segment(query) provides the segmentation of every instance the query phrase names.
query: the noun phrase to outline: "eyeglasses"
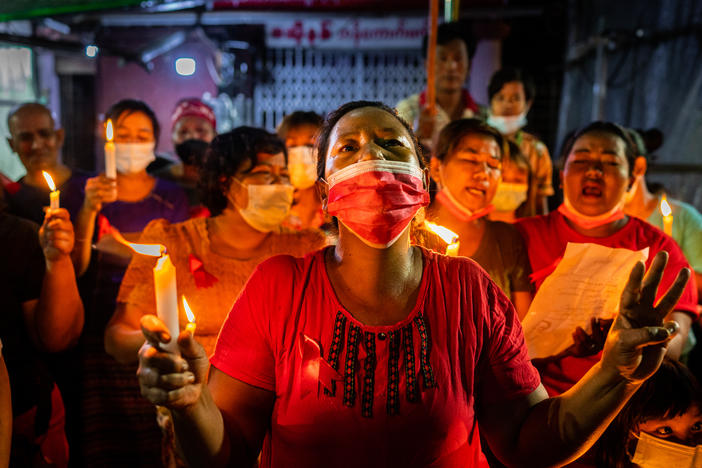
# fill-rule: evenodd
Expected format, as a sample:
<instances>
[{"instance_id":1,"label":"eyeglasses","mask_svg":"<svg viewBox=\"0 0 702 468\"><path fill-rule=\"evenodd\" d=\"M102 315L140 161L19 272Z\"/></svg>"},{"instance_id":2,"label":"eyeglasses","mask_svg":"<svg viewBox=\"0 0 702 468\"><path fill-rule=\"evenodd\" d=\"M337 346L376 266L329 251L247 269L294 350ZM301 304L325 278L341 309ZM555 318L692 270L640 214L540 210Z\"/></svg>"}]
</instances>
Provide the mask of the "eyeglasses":
<instances>
[{"instance_id":1,"label":"eyeglasses","mask_svg":"<svg viewBox=\"0 0 702 468\"><path fill-rule=\"evenodd\" d=\"M240 177L241 180L253 185L266 185L283 182L284 183L289 183L289 173L287 167L282 166L261 164L253 168L250 172L242 174Z\"/></svg>"}]
</instances>

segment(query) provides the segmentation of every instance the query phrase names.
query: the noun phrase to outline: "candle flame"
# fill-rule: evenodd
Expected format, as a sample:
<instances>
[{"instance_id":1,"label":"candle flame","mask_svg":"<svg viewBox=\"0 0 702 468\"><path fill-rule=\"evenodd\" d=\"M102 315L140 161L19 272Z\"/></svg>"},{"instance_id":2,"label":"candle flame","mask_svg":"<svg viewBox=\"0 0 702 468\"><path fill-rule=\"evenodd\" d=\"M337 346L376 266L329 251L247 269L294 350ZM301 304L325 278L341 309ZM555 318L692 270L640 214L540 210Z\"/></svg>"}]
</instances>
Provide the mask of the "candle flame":
<instances>
[{"instance_id":1,"label":"candle flame","mask_svg":"<svg viewBox=\"0 0 702 468\"><path fill-rule=\"evenodd\" d=\"M667 201L667 199L665 195L663 195L660 206L660 210L662 215L666 217L671 215L672 214L672 210L670 206Z\"/></svg>"},{"instance_id":2,"label":"candle flame","mask_svg":"<svg viewBox=\"0 0 702 468\"><path fill-rule=\"evenodd\" d=\"M182 296L182 301L185 312L189 322L194 324L195 320L195 317L185 297L186 296Z\"/></svg>"},{"instance_id":3,"label":"candle flame","mask_svg":"<svg viewBox=\"0 0 702 468\"><path fill-rule=\"evenodd\" d=\"M111 142L113 139L113 127L111 119L110 118L107 122L106 127L106 137L107 141Z\"/></svg>"},{"instance_id":4,"label":"candle flame","mask_svg":"<svg viewBox=\"0 0 702 468\"><path fill-rule=\"evenodd\" d=\"M51 191L56 191L56 187L52 178L49 173L45 172L47 171L42 171L44 177Z\"/></svg>"},{"instance_id":5,"label":"candle flame","mask_svg":"<svg viewBox=\"0 0 702 468\"><path fill-rule=\"evenodd\" d=\"M444 227L434 223L425 220L425 226L431 231L440 237L444 242L448 244L452 244L458 241L458 235L454 232Z\"/></svg>"},{"instance_id":6,"label":"candle flame","mask_svg":"<svg viewBox=\"0 0 702 468\"><path fill-rule=\"evenodd\" d=\"M166 250L164 246L160 244L144 244L132 243L126 240L117 229L112 228L110 232L112 234L116 241L130 248L136 252L143 255L155 257L162 257Z\"/></svg>"}]
</instances>

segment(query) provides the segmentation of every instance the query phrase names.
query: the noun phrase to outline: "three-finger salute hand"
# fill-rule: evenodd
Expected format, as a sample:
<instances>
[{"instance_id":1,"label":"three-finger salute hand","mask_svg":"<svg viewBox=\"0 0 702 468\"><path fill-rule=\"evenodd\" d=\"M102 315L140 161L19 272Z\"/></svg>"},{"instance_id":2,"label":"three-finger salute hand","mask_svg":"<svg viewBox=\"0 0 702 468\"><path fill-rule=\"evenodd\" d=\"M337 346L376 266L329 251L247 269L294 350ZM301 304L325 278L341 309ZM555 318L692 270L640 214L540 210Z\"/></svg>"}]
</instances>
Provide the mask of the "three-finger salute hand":
<instances>
[{"instance_id":1,"label":"three-finger salute hand","mask_svg":"<svg viewBox=\"0 0 702 468\"><path fill-rule=\"evenodd\" d=\"M639 383L651 376L658 368L665 354L667 345L680 326L675 322L664 322L679 300L690 277L690 269L684 268L679 272L674 282L657 304L655 302L658 290L668 258L667 252L661 251L655 257L648 272L644 275L646 266L641 262L637 263L630 274L628 281L621 295L620 308L606 341L602 361L602 366L614 371L627 381L634 383Z\"/></svg>"}]
</instances>

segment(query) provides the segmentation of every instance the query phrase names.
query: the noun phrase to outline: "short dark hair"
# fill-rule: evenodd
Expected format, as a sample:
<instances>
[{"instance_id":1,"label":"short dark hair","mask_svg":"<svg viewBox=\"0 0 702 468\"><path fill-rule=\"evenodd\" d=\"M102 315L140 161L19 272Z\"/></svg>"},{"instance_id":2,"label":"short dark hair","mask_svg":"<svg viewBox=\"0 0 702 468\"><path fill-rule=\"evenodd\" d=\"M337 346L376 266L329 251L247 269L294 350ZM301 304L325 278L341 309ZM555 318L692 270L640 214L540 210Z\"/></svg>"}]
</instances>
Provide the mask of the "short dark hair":
<instances>
[{"instance_id":1,"label":"short dark hair","mask_svg":"<svg viewBox=\"0 0 702 468\"><path fill-rule=\"evenodd\" d=\"M529 74L522 70L517 68L502 68L494 73L489 81L488 92L489 102L503 88L505 84L512 82L521 82L524 88L525 96L527 101L533 100L536 94L534 81Z\"/></svg>"},{"instance_id":2,"label":"short dark hair","mask_svg":"<svg viewBox=\"0 0 702 468\"><path fill-rule=\"evenodd\" d=\"M241 126L215 137L211 143L200 172L198 187L203 204L210 210L212 217L219 214L227 207L227 195L233 178L249 162L251 170L258 162L258 153L275 154L282 152L287 157L285 146L278 136L263 129L245 126Z\"/></svg>"},{"instance_id":3,"label":"short dark hair","mask_svg":"<svg viewBox=\"0 0 702 468\"><path fill-rule=\"evenodd\" d=\"M630 128L626 129L631 140L634 144L638 155L642 156L646 156L648 152L644 141L641 134L637 130Z\"/></svg>"},{"instance_id":4,"label":"short dark hair","mask_svg":"<svg viewBox=\"0 0 702 468\"><path fill-rule=\"evenodd\" d=\"M437 45L444 45L456 39L458 39L464 42L468 53L469 59L473 58L476 48L476 41L471 32L471 28L469 24L464 22L452 22L439 24L437 28ZM428 42L428 32L423 38L422 45L422 50L425 58L427 54Z\"/></svg>"},{"instance_id":5,"label":"short dark hair","mask_svg":"<svg viewBox=\"0 0 702 468\"><path fill-rule=\"evenodd\" d=\"M324 122L324 118L318 114L312 111L296 111L285 116L277 128L277 133L281 139L285 139L290 129L305 125L311 125L320 128Z\"/></svg>"},{"instance_id":6,"label":"short dark hair","mask_svg":"<svg viewBox=\"0 0 702 468\"><path fill-rule=\"evenodd\" d=\"M160 125L154 111L143 101L132 99L125 99L117 102L110 107L105 114L105 121L112 119L115 125L120 116L125 113L128 115L138 112L142 112L148 117L152 124L155 142L158 144L160 133Z\"/></svg>"},{"instance_id":7,"label":"short dark hair","mask_svg":"<svg viewBox=\"0 0 702 468\"><path fill-rule=\"evenodd\" d=\"M629 173L633 172L635 160L638 155L636 145L632 140L628 131L624 127L612 122L600 121L596 121L577 131L567 139L560 156L559 165L561 171L564 167L568 157L576 141L585 134L592 133L606 133L612 135L621 139L625 145L625 153L626 159L629 165Z\"/></svg>"},{"instance_id":8,"label":"short dark hair","mask_svg":"<svg viewBox=\"0 0 702 468\"><path fill-rule=\"evenodd\" d=\"M498 130L479 119L473 118L455 120L451 122L442 129L438 137L436 148L433 155L442 162L453 151L463 137L470 134L478 134L487 136L493 138L499 146L501 159L507 152L505 140L503 136Z\"/></svg>"},{"instance_id":9,"label":"short dark hair","mask_svg":"<svg viewBox=\"0 0 702 468\"><path fill-rule=\"evenodd\" d=\"M396 110L381 102L375 101L352 101L342 105L338 108L329 114L320 130L315 148L317 156L317 174L319 179L324 179L326 163L326 155L329 145L329 139L331 132L334 127L343 116L352 111L360 108L369 107L376 108L384 111L391 115L400 122L409 133L420 167L422 168L427 167L418 141L414 133L410 124L400 117Z\"/></svg>"},{"instance_id":10,"label":"short dark hair","mask_svg":"<svg viewBox=\"0 0 702 468\"><path fill-rule=\"evenodd\" d=\"M656 372L646 381L640 387L627 403L602 436L596 446L597 466L622 466L628 459L630 432L639 430L639 425L649 420L674 418L683 414L693 405L702 406L702 389L692 373L684 364L669 358L665 358Z\"/></svg>"}]
</instances>

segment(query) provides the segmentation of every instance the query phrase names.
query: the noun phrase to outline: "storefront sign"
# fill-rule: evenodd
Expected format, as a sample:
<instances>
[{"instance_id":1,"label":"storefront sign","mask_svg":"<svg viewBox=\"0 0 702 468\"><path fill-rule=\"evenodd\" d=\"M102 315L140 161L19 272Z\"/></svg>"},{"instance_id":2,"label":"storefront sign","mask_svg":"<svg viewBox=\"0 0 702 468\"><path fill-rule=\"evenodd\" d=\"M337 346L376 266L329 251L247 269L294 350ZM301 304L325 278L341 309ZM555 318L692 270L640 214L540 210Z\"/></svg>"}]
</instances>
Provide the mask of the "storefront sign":
<instances>
[{"instance_id":1,"label":"storefront sign","mask_svg":"<svg viewBox=\"0 0 702 468\"><path fill-rule=\"evenodd\" d=\"M422 17L412 18L362 18L340 19L325 18L315 19L297 19L291 14L291 20L277 19L266 21L266 42L268 47L277 48L311 47L316 48L339 49L375 49L379 48L408 49L419 49L427 27L427 19Z\"/></svg>"}]
</instances>

